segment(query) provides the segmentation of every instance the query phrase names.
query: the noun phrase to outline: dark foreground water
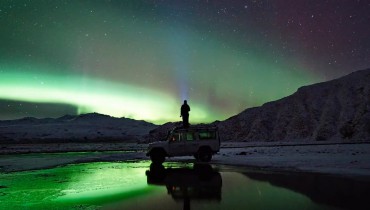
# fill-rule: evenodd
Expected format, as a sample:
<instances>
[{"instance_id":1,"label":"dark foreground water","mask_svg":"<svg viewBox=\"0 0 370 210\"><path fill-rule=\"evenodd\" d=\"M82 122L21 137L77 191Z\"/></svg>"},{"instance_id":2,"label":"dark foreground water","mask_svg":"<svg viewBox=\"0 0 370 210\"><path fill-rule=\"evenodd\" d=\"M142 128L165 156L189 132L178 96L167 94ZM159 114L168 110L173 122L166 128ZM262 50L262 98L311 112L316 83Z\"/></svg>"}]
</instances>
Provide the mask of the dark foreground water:
<instances>
[{"instance_id":1,"label":"dark foreground water","mask_svg":"<svg viewBox=\"0 0 370 210\"><path fill-rule=\"evenodd\" d=\"M270 209L369 209L364 205L369 194L369 183L364 181L355 181L339 178L305 174L275 174L247 171L236 168L229 168L206 165L175 163L169 163L158 166L152 165L147 161L141 162L101 162L74 164L50 169L0 174L0 209L146 209L156 209L160 210L175 209Z\"/></svg>"}]
</instances>

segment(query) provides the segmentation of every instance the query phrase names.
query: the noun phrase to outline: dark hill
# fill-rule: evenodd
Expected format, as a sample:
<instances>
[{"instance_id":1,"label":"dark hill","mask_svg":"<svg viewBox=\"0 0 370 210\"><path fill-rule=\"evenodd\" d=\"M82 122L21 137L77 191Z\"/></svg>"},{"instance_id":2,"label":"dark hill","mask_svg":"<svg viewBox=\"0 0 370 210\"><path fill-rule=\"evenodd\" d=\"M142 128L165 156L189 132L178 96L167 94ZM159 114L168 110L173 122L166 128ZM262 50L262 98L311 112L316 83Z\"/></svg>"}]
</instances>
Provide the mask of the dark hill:
<instances>
[{"instance_id":1,"label":"dark hill","mask_svg":"<svg viewBox=\"0 0 370 210\"><path fill-rule=\"evenodd\" d=\"M66 115L55 119L51 118L38 119L36 118L28 117L16 120L8 120L0 121L0 143L51 143L56 142L60 143L67 142L133 142L142 141L143 136L147 134L151 130L157 127L157 126L151 123L125 118L117 118L96 113L91 113L74 116L72 115Z\"/></svg>"},{"instance_id":2,"label":"dark hill","mask_svg":"<svg viewBox=\"0 0 370 210\"><path fill-rule=\"evenodd\" d=\"M302 87L297 90L294 94L276 101L270 102L258 107L247 109L239 114L224 121L214 123L219 127L223 140L250 141L279 141L302 140L332 140L345 139L353 141L357 141L370 140L370 69L355 72L343 77L330 81Z\"/></svg>"}]
</instances>

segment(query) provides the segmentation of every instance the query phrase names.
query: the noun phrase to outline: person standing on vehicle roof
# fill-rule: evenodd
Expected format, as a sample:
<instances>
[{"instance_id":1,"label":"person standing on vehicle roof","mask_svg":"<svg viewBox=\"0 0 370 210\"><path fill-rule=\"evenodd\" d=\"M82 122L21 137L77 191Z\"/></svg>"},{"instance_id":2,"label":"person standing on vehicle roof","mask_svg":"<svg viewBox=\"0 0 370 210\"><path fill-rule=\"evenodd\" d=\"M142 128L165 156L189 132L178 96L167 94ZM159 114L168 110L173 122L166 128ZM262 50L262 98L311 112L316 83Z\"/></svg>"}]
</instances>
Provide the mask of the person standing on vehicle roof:
<instances>
[{"instance_id":1,"label":"person standing on vehicle roof","mask_svg":"<svg viewBox=\"0 0 370 210\"><path fill-rule=\"evenodd\" d=\"M180 117L182 117L183 121L183 127L187 127L185 128L189 127L189 115L190 107L187 103L187 100L184 100L184 102L182 106L181 107L181 113Z\"/></svg>"}]
</instances>

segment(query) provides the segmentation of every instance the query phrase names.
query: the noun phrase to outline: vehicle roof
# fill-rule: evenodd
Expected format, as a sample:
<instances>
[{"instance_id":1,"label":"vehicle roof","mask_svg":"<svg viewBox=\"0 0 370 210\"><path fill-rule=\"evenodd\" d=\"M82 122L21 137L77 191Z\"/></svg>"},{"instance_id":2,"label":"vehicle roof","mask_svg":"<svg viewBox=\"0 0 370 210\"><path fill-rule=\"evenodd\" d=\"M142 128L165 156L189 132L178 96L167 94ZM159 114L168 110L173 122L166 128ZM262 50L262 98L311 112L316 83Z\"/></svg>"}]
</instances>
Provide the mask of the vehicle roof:
<instances>
[{"instance_id":1,"label":"vehicle roof","mask_svg":"<svg viewBox=\"0 0 370 210\"><path fill-rule=\"evenodd\" d=\"M194 131L192 132L199 131L216 131L218 130L217 126L201 125L195 125L193 126L189 126L188 128L182 127L174 127L172 130L173 133L175 131L180 132L185 132Z\"/></svg>"}]
</instances>

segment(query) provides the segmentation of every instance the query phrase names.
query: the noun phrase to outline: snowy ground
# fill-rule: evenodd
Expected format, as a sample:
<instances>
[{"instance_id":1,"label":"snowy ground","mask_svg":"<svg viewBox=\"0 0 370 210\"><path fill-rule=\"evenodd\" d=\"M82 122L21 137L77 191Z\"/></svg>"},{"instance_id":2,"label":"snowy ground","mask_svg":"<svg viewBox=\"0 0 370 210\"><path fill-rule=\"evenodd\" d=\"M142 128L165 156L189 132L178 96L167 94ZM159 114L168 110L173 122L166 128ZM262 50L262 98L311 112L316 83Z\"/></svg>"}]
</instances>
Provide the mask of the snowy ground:
<instances>
[{"instance_id":1,"label":"snowy ground","mask_svg":"<svg viewBox=\"0 0 370 210\"><path fill-rule=\"evenodd\" d=\"M0 155L16 154L39 153L51 153L72 152L76 152L99 151L131 151L144 150L147 148L147 144L127 143L122 143L115 142L111 143L46 143L40 144L42 143L28 144L0 144Z\"/></svg>"},{"instance_id":2,"label":"snowy ground","mask_svg":"<svg viewBox=\"0 0 370 210\"><path fill-rule=\"evenodd\" d=\"M221 150L220 154L214 157L213 162L222 164L246 166L273 170L315 172L329 174L335 174L349 176L356 176L366 178L370 178L370 144L331 144L329 145L306 145L284 146L267 146L240 148L226 148Z\"/></svg>"},{"instance_id":3,"label":"snowy ground","mask_svg":"<svg viewBox=\"0 0 370 210\"><path fill-rule=\"evenodd\" d=\"M257 144L231 142L222 144L222 148L218 154L213 157L211 164L224 165L240 166L257 169L277 171L311 172L329 174L353 177L364 179L370 179L370 143L350 144L326 144L314 145L310 144L306 145L289 144L287 145L265 144ZM5 172L28 170L53 167L70 163L109 161L131 161L148 159L145 155L144 149L147 145L141 145L130 144L126 145L120 145L120 151L101 152L44 153L0 155L0 171ZM176 158L168 158L167 161L179 161L194 162L194 157L180 157ZM104 146L100 144L100 149L103 150ZM109 144L108 148L114 147Z\"/></svg>"}]
</instances>

